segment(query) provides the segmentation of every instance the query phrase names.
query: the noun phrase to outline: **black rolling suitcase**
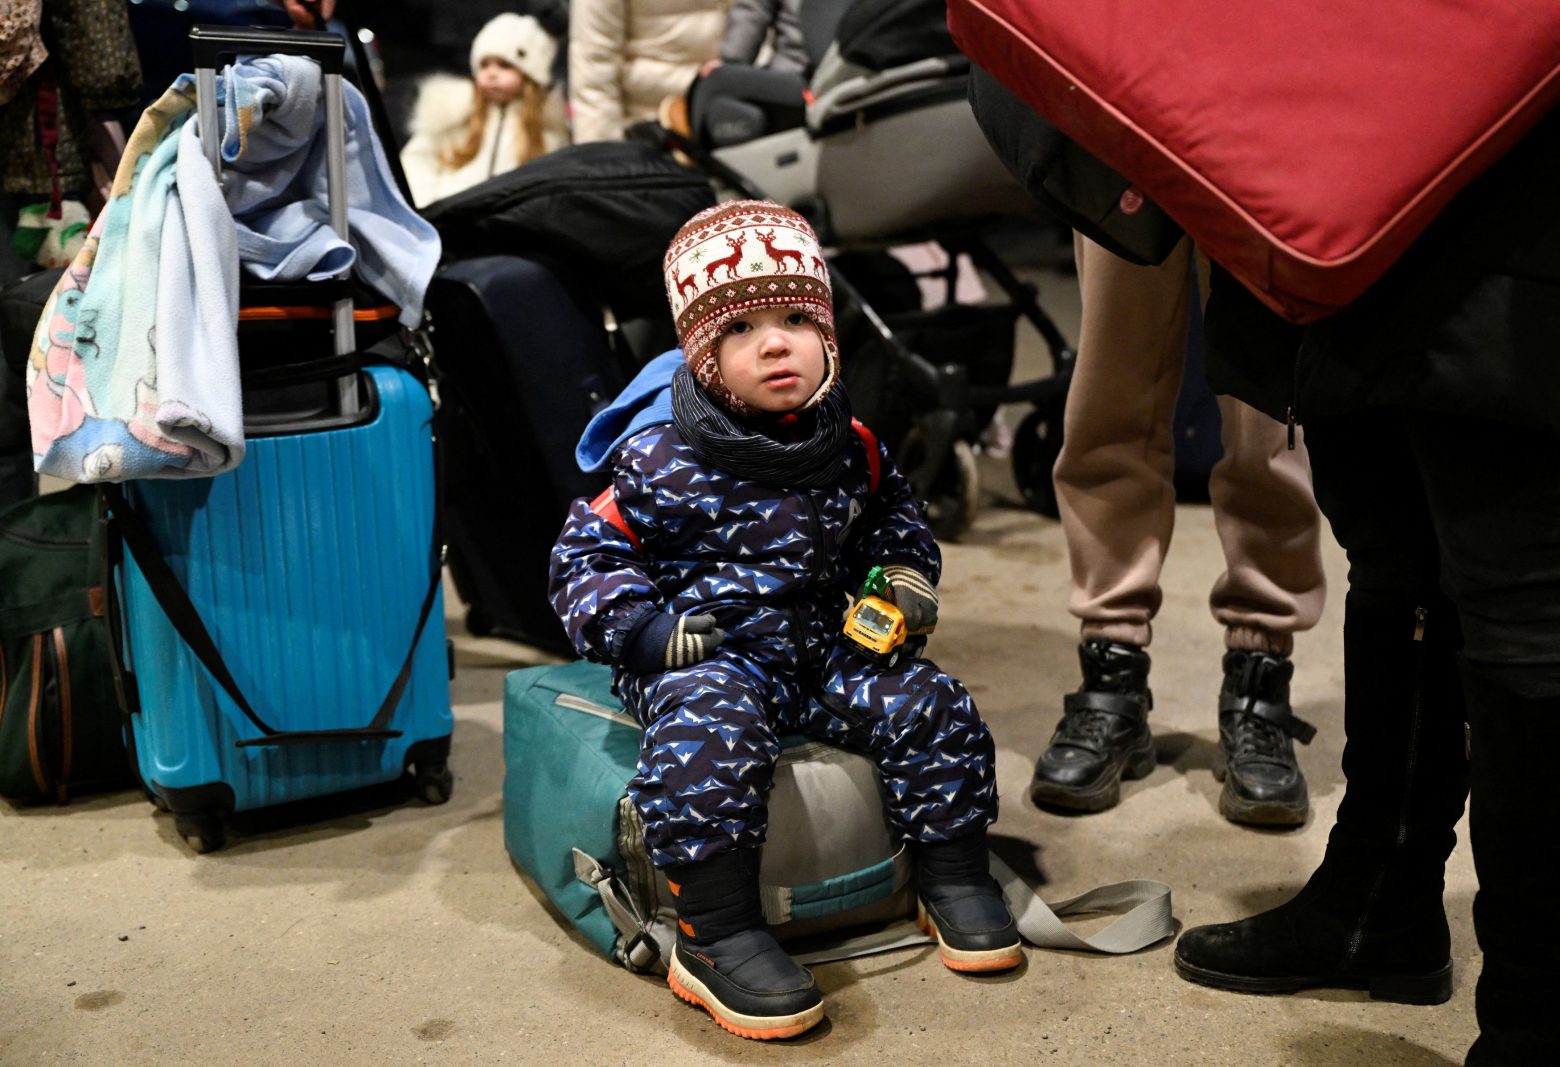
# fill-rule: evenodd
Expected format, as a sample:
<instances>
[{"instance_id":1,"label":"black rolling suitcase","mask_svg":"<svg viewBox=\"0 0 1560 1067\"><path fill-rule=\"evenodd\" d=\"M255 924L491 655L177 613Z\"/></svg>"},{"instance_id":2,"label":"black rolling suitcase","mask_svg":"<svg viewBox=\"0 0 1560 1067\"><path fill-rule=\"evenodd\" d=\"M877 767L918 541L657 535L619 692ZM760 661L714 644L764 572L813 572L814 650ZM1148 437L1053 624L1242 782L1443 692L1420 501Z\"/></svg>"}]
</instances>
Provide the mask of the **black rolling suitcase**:
<instances>
[{"instance_id":1,"label":"black rolling suitcase","mask_svg":"<svg viewBox=\"0 0 1560 1067\"><path fill-rule=\"evenodd\" d=\"M445 527L451 573L458 591L469 606L467 629L475 635L497 634L556 651L569 651L566 635L546 598L548 556L573 499L596 494L606 485L605 475L581 473L574 459L575 445L591 415L617 395L632 373L631 358L614 350L600 307L539 262L516 256L484 256L456 262L437 274L426 293L440 375L441 404L436 421L446 454Z\"/></svg>"}]
</instances>

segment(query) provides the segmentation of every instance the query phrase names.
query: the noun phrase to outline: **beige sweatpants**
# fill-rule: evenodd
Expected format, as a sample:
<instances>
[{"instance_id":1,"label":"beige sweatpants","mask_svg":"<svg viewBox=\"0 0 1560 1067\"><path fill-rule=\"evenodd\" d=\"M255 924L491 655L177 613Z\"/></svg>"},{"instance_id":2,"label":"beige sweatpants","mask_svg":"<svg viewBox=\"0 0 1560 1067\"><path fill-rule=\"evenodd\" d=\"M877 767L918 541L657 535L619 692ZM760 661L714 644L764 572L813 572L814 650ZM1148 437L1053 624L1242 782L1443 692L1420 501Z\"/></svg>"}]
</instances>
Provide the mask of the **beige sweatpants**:
<instances>
[{"instance_id":1,"label":"beige sweatpants","mask_svg":"<svg viewBox=\"0 0 1560 1067\"><path fill-rule=\"evenodd\" d=\"M1082 299L1082 325L1076 366L1065 408L1063 445L1053 475L1074 579L1068 609L1082 621L1080 634L1147 646L1162 597L1159 579L1174 523L1173 420L1185 357L1192 243L1184 239L1161 266L1135 266L1079 236L1075 240ZM1315 625L1325 601L1325 579L1319 552L1319 523L1303 441L1289 451L1285 426L1233 398L1219 396L1224 454L1210 475L1210 497L1227 568L1210 591L1210 605L1216 619L1226 627L1226 647L1290 655L1294 633ZM1207 266L1199 261L1201 291L1206 294Z\"/></svg>"}]
</instances>

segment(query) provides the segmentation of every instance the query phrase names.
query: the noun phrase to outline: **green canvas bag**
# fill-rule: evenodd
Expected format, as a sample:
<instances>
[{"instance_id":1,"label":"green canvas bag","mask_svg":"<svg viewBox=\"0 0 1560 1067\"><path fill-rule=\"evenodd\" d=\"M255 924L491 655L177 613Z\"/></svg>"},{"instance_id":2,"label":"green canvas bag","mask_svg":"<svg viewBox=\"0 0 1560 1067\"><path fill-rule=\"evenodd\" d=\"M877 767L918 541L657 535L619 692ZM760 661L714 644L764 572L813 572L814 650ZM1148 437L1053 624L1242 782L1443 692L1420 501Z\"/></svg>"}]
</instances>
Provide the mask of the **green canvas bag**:
<instances>
[{"instance_id":1,"label":"green canvas bag","mask_svg":"<svg viewBox=\"0 0 1560 1067\"><path fill-rule=\"evenodd\" d=\"M96 491L92 486L80 485L20 502L0 513L0 795L12 802L51 800L62 803L75 791L120 787L131 783L130 768L108 651L108 633L104 617L103 554Z\"/></svg>"}]
</instances>

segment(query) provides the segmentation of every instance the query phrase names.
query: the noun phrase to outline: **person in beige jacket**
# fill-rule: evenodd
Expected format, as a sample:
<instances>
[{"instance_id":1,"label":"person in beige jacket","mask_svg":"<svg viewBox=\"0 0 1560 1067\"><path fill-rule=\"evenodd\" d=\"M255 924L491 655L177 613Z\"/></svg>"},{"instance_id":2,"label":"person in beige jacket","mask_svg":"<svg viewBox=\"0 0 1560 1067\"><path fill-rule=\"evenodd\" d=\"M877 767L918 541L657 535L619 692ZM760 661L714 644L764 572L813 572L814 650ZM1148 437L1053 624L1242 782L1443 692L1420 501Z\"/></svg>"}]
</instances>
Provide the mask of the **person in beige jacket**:
<instances>
[{"instance_id":1,"label":"person in beige jacket","mask_svg":"<svg viewBox=\"0 0 1560 1067\"><path fill-rule=\"evenodd\" d=\"M685 94L704 63L716 58L726 24L729 0L573 0L570 11L569 48L569 89L574 143L622 139L627 125L654 117L663 98Z\"/></svg>"}]
</instances>

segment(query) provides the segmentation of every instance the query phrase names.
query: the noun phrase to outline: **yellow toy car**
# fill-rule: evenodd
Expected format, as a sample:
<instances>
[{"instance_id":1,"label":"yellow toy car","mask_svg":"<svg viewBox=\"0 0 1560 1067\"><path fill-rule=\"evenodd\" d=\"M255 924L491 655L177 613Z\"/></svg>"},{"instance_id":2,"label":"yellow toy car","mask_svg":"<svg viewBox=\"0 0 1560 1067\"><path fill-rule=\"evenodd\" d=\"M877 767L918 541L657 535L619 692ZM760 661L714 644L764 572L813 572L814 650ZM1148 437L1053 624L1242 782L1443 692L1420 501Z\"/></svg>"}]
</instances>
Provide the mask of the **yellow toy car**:
<instances>
[{"instance_id":1,"label":"yellow toy car","mask_svg":"<svg viewBox=\"0 0 1560 1067\"><path fill-rule=\"evenodd\" d=\"M895 656L907 637L907 628L904 616L897 606L880 595L887 591L888 585L881 567L874 566L869 572L859 597L848 612L843 629L845 636L866 652L876 657L887 659Z\"/></svg>"}]
</instances>

